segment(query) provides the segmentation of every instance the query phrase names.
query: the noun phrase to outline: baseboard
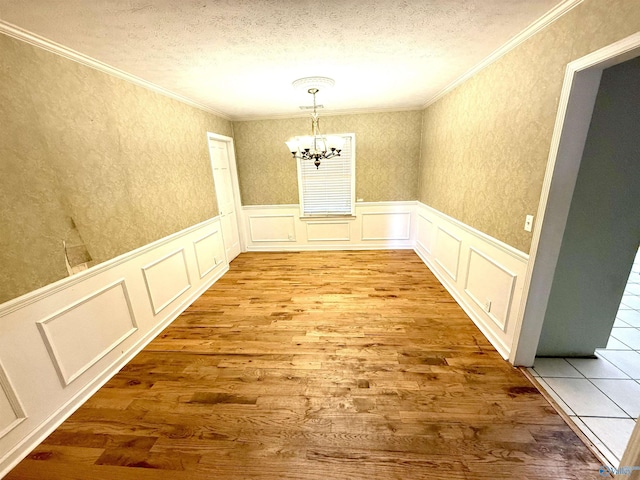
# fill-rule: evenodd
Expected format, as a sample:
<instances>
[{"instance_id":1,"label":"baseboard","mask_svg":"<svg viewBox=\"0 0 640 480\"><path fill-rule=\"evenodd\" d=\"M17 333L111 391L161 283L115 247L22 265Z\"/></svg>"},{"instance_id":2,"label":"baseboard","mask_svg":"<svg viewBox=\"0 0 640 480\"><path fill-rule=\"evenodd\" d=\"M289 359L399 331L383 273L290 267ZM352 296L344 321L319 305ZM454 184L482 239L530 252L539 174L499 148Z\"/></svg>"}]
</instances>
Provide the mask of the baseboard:
<instances>
[{"instance_id":1,"label":"baseboard","mask_svg":"<svg viewBox=\"0 0 640 480\"><path fill-rule=\"evenodd\" d=\"M317 217L301 218L299 205L255 205L243 207L243 227L247 241L246 251L289 251L410 249L414 247L416 201L399 201L397 202L356 202L354 215L345 216Z\"/></svg>"},{"instance_id":2,"label":"baseboard","mask_svg":"<svg viewBox=\"0 0 640 480\"><path fill-rule=\"evenodd\" d=\"M288 252L311 251L333 251L356 250L387 250L394 249L401 250L406 249L410 250L414 248L412 245L400 244L396 245L392 243L382 244L368 244L364 245L360 244L348 244L333 245L303 245L281 246L257 246L253 245L247 247L247 251L252 252Z\"/></svg>"},{"instance_id":3,"label":"baseboard","mask_svg":"<svg viewBox=\"0 0 640 480\"><path fill-rule=\"evenodd\" d=\"M22 419L6 431L0 439L0 478L6 474L159 334L165 328L173 322L180 314L229 270L227 261L217 263L200 279L195 243L205 236L209 238L213 235L216 241L209 244L210 248L224 252L218 219L214 219L186 232L145 250L143 254L130 256L127 261L115 262L113 268L105 268L98 274L86 276L84 281L69 279L69 287L57 284L52 286L53 294L44 290L35 298L28 296L22 305L13 301L9 311L3 319L8 326L8 334L0 338L0 347L28 338L30 345L23 345L24 355L18 357L4 348L0 348L0 365L10 381L0 386L0 394L20 400ZM69 320L66 316L74 312L74 308L90 308L95 295L89 296L89 300L78 302L78 297L85 298L84 291L101 292L102 285L114 285L113 277L117 278L115 285L126 284L125 295L131 302L131 315L135 329L134 334L124 339L118 346L81 372L78 377L66 382L57 374L51 363L68 361L70 353L64 351L58 352L60 358L49 355L33 324L42 322L41 318L61 319L59 329ZM189 284L188 290L171 301L159 315L153 314L152 300L145 288L141 272L171 256L166 253L181 252L176 278L180 278L182 267ZM155 294L166 294L170 300L172 291L163 292L162 288L173 286L170 281L159 288L151 282ZM25 381L25 377L37 375L37 386ZM40 394L33 396L34 387ZM61 304L66 306L61 310L57 308ZM6 384L12 389L6 393ZM5 423L9 420L0 418ZM36 336L31 335L35 329Z\"/></svg>"},{"instance_id":4,"label":"baseboard","mask_svg":"<svg viewBox=\"0 0 640 480\"><path fill-rule=\"evenodd\" d=\"M504 358L508 360L515 331L517 317L528 263L528 255L424 204L418 202L416 216L416 239L414 250L484 335Z\"/></svg>"},{"instance_id":5,"label":"baseboard","mask_svg":"<svg viewBox=\"0 0 640 480\"><path fill-rule=\"evenodd\" d=\"M415 252L436 277L439 281L475 324L481 332L492 344L504 359L508 359L509 351L508 347L488 329L486 327L485 323L476 313L457 290L445 277L433 263L425 256L423 252L416 248Z\"/></svg>"}]
</instances>

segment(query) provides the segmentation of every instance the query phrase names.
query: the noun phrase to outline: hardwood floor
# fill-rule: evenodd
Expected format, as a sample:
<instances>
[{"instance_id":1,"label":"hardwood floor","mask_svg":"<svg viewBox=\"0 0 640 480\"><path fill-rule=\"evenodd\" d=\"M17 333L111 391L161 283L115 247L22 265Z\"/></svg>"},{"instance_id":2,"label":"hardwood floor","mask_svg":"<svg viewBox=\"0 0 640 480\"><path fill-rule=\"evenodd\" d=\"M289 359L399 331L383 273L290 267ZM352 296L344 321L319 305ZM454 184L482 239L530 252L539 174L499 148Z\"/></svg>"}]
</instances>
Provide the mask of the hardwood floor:
<instances>
[{"instance_id":1,"label":"hardwood floor","mask_svg":"<svg viewBox=\"0 0 640 480\"><path fill-rule=\"evenodd\" d=\"M11 472L6 479L202 480L207 479L597 479L601 465L520 371L505 363L413 251L349 252L243 253L231 265L231 270Z\"/></svg>"}]
</instances>

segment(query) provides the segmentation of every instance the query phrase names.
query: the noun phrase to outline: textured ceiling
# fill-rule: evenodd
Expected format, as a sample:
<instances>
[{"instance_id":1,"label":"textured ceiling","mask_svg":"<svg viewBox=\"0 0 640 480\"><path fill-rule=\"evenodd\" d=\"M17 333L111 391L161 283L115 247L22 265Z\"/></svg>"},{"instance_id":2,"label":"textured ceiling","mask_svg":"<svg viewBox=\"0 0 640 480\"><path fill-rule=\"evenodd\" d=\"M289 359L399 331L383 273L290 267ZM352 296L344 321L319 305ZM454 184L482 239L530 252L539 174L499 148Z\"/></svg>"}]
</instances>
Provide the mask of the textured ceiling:
<instances>
[{"instance_id":1,"label":"textured ceiling","mask_svg":"<svg viewBox=\"0 0 640 480\"><path fill-rule=\"evenodd\" d=\"M155 84L236 119L298 114L300 105L310 103L310 95L293 90L291 82L300 77L316 75L333 77L337 83L332 90L318 93L318 101L329 111L418 108L560 2L553 0L178 0L0 0L0 19Z\"/></svg>"}]
</instances>

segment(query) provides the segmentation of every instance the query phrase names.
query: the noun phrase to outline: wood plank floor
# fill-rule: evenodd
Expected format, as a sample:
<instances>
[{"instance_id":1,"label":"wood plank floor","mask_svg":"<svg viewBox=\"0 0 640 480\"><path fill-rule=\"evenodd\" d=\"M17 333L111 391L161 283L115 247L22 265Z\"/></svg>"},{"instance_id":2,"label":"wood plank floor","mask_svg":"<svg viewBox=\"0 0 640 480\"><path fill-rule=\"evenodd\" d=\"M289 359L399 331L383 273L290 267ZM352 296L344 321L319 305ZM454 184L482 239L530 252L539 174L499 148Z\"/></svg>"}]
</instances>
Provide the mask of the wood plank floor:
<instances>
[{"instance_id":1,"label":"wood plank floor","mask_svg":"<svg viewBox=\"0 0 640 480\"><path fill-rule=\"evenodd\" d=\"M207 479L597 479L600 464L519 370L513 368L496 352L413 251L351 252L246 253L232 262L230 271L27 457L5 478L14 479L202 480Z\"/></svg>"}]
</instances>

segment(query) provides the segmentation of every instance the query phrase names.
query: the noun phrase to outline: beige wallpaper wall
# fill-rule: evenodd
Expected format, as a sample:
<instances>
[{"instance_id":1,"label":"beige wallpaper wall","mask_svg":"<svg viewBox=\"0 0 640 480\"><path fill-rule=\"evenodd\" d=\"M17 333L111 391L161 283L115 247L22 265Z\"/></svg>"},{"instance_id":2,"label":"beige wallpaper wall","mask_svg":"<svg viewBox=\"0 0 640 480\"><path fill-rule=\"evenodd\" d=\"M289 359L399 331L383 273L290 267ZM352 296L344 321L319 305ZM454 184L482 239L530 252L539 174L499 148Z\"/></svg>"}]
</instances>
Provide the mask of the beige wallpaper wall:
<instances>
[{"instance_id":1,"label":"beige wallpaper wall","mask_svg":"<svg viewBox=\"0 0 640 480\"><path fill-rule=\"evenodd\" d=\"M322 133L356 133L356 196L367 201L415 200L417 196L421 122L422 113L418 111L393 112L330 116L320 113L320 125ZM295 135L309 135L312 121L307 117L301 118L233 122L234 138L242 201L244 205L298 204L298 196L296 162L288 151L284 142Z\"/></svg>"},{"instance_id":2,"label":"beige wallpaper wall","mask_svg":"<svg viewBox=\"0 0 640 480\"><path fill-rule=\"evenodd\" d=\"M0 223L0 303L67 276L61 241L76 243L82 239L95 262L101 262L217 215L217 208L206 140L206 131L232 135L230 122L142 88L6 36L0 35Z\"/></svg>"},{"instance_id":3,"label":"beige wallpaper wall","mask_svg":"<svg viewBox=\"0 0 640 480\"><path fill-rule=\"evenodd\" d=\"M526 214L533 214L537 211L565 68L567 63L640 30L640 2L636 0L586 0L577 7L457 88L424 111L420 168L419 200L525 252L529 251L532 235L523 229Z\"/></svg>"}]
</instances>

